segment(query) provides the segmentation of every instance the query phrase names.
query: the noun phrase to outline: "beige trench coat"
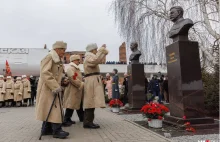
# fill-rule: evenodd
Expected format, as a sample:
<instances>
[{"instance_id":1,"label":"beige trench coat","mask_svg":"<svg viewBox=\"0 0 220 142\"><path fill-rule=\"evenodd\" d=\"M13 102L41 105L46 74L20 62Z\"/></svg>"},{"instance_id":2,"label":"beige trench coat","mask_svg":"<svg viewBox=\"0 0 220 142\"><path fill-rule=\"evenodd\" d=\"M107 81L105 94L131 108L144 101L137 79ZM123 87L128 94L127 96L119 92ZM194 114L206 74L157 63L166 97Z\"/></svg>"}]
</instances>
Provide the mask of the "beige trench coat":
<instances>
[{"instance_id":1,"label":"beige trench coat","mask_svg":"<svg viewBox=\"0 0 220 142\"><path fill-rule=\"evenodd\" d=\"M36 119L38 120L45 121L48 114L54 98L54 96L51 91L54 91L59 88L60 88L62 78L64 70L63 65L59 57L55 51L51 50L49 54L41 61L40 70L40 76L38 84L37 92L36 107ZM48 122L57 123L62 123L61 114L62 105L60 109L60 105L58 97L57 97L53 106L52 109Z\"/></svg>"},{"instance_id":2,"label":"beige trench coat","mask_svg":"<svg viewBox=\"0 0 220 142\"><path fill-rule=\"evenodd\" d=\"M63 102L64 106L62 107L66 108L73 109L77 110L80 109L80 105L82 100L83 91L83 87L84 83L82 81L82 75L78 66L75 64L71 62L70 65L70 66L67 70L67 75L70 82L68 86L65 88L64 95L64 100L63 98L64 104ZM76 78L76 80L73 79L74 73L76 73L79 75Z\"/></svg>"},{"instance_id":3,"label":"beige trench coat","mask_svg":"<svg viewBox=\"0 0 220 142\"><path fill-rule=\"evenodd\" d=\"M5 92L6 94L5 89L5 84L4 80L0 80L0 102L4 101L5 99Z\"/></svg>"},{"instance_id":4,"label":"beige trench coat","mask_svg":"<svg viewBox=\"0 0 220 142\"><path fill-rule=\"evenodd\" d=\"M11 80L7 80L5 83L5 88L6 92L5 96L5 100L14 99L14 82Z\"/></svg>"},{"instance_id":5,"label":"beige trench coat","mask_svg":"<svg viewBox=\"0 0 220 142\"><path fill-rule=\"evenodd\" d=\"M23 80L23 99L26 99L31 98L31 88L30 81L28 79L24 79L26 80Z\"/></svg>"},{"instance_id":6,"label":"beige trench coat","mask_svg":"<svg viewBox=\"0 0 220 142\"><path fill-rule=\"evenodd\" d=\"M23 97L23 83L20 81L16 81L16 83L14 85L14 101L22 101Z\"/></svg>"},{"instance_id":7,"label":"beige trench coat","mask_svg":"<svg viewBox=\"0 0 220 142\"><path fill-rule=\"evenodd\" d=\"M100 75L95 75L91 76L85 77L84 88L84 100L83 105L84 109L90 108L94 108L105 107L104 88L102 81L102 79ZM99 66L100 62L101 64L103 59L108 53L108 51L103 47L101 47L98 51L96 55L90 52L87 52L85 56L84 65L84 73L85 75L93 73L100 72Z\"/></svg>"}]
</instances>

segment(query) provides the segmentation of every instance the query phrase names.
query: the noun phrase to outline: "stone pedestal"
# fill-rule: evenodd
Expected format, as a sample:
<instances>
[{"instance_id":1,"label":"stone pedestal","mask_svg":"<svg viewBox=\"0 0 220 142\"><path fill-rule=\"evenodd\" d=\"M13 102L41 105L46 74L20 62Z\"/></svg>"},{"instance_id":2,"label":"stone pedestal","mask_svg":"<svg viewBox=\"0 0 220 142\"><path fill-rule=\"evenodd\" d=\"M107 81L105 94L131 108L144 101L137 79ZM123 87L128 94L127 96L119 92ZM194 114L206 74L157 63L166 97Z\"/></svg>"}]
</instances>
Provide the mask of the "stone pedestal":
<instances>
[{"instance_id":1,"label":"stone pedestal","mask_svg":"<svg viewBox=\"0 0 220 142\"><path fill-rule=\"evenodd\" d=\"M130 109L141 109L143 105L144 105L146 101L145 90L145 84L144 65L142 64L130 64L127 69L129 77L128 78L128 93L129 105Z\"/></svg>"},{"instance_id":2,"label":"stone pedestal","mask_svg":"<svg viewBox=\"0 0 220 142\"><path fill-rule=\"evenodd\" d=\"M188 41L177 41L166 47L167 66L168 74L168 80L170 108L170 116L166 116L164 122L169 124L176 125L182 124L186 121L183 121L182 116L186 116L187 120L193 124L213 124L214 122L213 118L208 118L204 116L204 101L203 88L201 72L200 61L199 53L198 42Z\"/></svg>"}]
</instances>

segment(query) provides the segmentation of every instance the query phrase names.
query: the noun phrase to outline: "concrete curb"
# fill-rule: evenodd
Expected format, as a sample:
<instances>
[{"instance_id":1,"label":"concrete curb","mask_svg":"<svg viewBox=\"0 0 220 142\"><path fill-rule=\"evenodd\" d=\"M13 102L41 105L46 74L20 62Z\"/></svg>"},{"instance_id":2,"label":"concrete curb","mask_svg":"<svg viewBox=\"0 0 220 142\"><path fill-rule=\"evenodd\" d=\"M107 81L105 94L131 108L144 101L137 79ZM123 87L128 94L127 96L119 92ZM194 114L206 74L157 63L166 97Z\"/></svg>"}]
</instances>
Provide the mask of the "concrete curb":
<instances>
[{"instance_id":1,"label":"concrete curb","mask_svg":"<svg viewBox=\"0 0 220 142\"><path fill-rule=\"evenodd\" d=\"M133 122L133 121L128 120L123 118L119 115L111 112L111 111L104 109L102 109L109 113L111 113L111 114L116 116L123 120L124 121L126 121L136 126L149 132L149 133L153 133L152 134L157 136L163 139L168 141L169 142L174 142L172 140L158 134L150 130L149 130L146 128Z\"/></svg>"},{"instance_id":2,"label":"concrete curb","mask_svg":"<svg viewBox=\"0 0 220 142\"><path fill-rule=\"evenodd\" d=\"M147 131L150 133L152 133L152 134L157 136L168 141L168 142L172 142L172 140L158 134L140 125L139 125L132 121L125 119L123 120L126 121L134 125Z\"/></svg>"}]
</instances>

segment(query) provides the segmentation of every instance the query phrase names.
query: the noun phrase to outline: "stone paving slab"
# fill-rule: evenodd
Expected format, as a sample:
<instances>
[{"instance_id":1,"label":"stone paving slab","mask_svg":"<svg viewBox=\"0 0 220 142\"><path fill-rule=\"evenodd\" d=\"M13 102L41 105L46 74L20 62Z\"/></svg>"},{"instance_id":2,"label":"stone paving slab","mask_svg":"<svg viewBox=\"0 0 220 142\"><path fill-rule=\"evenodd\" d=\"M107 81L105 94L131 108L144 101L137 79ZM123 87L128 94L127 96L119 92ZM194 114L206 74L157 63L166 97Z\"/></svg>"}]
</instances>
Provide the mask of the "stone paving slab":
<instances>
[{"instance_id":1,"label":"stone paving slab","mask_svg":"<svg viewBox=\"0 0 220 142\"><path fill-rule=\"evenodd\" d=\"M107 111L104 109L96 109L95 113L96 117L95 122L101 125L101 129L84 129L78 119L75 112L73 120L77 123L69 127L63 128L64 130L69 132L70 136L66 139L62 140L52 138L52 136L43 136L41 141L46 142L166 142L171 141L140 126L134 124L117 115ZM21 108L0 108L0 142L41 142L38 140L39 136L42 122L35 120L34 107L23 107Z\"/></svg>"}]
</instances>

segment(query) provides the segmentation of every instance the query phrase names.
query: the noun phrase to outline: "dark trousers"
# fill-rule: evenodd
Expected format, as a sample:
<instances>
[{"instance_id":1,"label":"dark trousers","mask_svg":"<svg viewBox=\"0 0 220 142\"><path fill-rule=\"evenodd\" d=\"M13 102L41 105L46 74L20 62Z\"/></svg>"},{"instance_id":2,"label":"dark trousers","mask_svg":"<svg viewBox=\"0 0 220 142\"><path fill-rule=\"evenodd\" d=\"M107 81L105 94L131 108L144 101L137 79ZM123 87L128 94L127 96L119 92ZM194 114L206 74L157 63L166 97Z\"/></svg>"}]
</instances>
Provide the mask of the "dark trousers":
<instances>
[{"instance_id":1,"label":"dark trousers","mask_svg":"<svg viewBox=\"0 0 220 142\"><path fill-rule=\"evenodd\" d=\"M73 114L74 110L72 109L67 108L65 112L64 121L66 121L70 120ZM82 104L81 102L80 109L78 110L76 110L78 116L80 121L83 121L84 117L84 113Z\"/></svg>"},{"instance_id":2,"label":"dark trousers","mask_svg":"<svg viewBox=\"0 0 220 142\"><path fill-rule=\"evenodd\" d=\"M10 99L6 101L6 106L12 107L10 106L14 105L11 103L13 103L13 99Z\"/></svg>"},{"instance_id":3,"label":"dark trousers","mask_svg":"<svg viewBox=\"0 0 220 142\"><path fill-rule=\"evenodd\" d=\"M17 107L21 107L22 105L22 101L17 101L16 104Z\"/></svg>"},{"instance_id":4,"label":"dark trousers","mask_svg":"<svg viewBox=\"0 0 220 142\"><path fill-rule=\"evenodd\" d=\"M36 91L32 91L34 92L31 92L30 105L34 105L34 101L36 97Z\"/></svg>"},{"instance_id":5,"label":"dark trousers","mask_svg":"<svg viewBox=\"0 0 220 142\"><path fill-rule=\"evenodd\" d=\"M2 100L0 103L0 107L3 107L4 106L4 102Z\"/></svg>"},{"instance_id":6,"label":"dark trousers","mask_svg":"<svg viewBox=\"0 0 220 142\"><path fill-rule=\"evenodd\" d=\"M128 103L128 92L126 91L124 92L123 103L124 105Z\"/></svg>"},{"instance_id":7,"label":"dark trousers","mask_svg":"<svg viewBox=\"0 0 220 142\"><path fill-rule=\"evenodd\" d=\"M49 131L53 131L53 133L57 132L62 130L62 126L61 128L62 124L58 123L55 123L47 122L44 131L43 129L45 122L44 120L43 122L41 131L48 132Z\"/></svg>"},{"instance_id":8,"label":"dark trousers","mask_svg":"<svg viewBox=\"0 0 220 142\"><path fill-rule=\"evenodd\" d=\"M22 101L24 101L23 104L24 106L28 106L27 105L29 98L27 98Z\"/></svg>"},{"instance_id":9,"label":"dark trousers","mask_svg":"<svg viewBox=\"0 0 220 142\"><path fill-rule=\"evenodd\" d=\"M93 124L94 118L94 114L95 108L88 108L90 109L85 109L84 114L84 125L89 125Z\"/></svg>"}]
</instances>

